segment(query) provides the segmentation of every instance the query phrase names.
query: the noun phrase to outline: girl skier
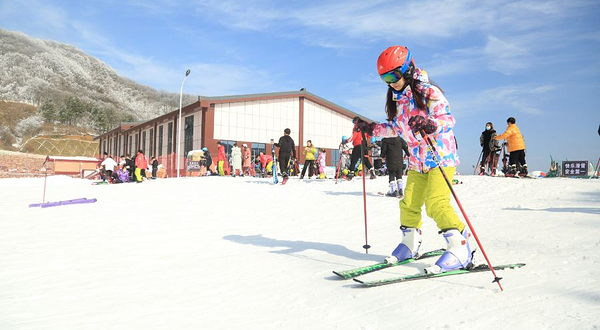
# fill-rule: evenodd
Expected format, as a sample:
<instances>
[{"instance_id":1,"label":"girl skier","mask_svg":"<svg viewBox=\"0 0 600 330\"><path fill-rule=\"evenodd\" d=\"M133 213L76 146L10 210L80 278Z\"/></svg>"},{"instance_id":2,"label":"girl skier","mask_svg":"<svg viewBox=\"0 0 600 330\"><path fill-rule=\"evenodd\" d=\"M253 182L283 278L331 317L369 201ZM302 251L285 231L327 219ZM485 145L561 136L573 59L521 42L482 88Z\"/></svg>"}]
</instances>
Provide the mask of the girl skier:
<instances>
[{"instance_id":1,"label":"girl skier","mask_svg":"<svg viewBox=\"0 0 600 330\"><path fill-rule=\"evenodd\" d=\"M421 133L428 134L439 154L439 162L451 182L459 162L456 149L456 143L453 131L455 120L451 114L449 105L440 88L430 83L426 72L415 66L409 49L402 46L392 46L382 52L377 61L377 69L383 81L388 84L386 108L388 123L376 124L359 121L359 128L378 137L392 137L401 135L408 144L410 152L406 187L404 193L404 199L400 201L402 241L385 261L392 262L417 257L420 253L422 239L420 228L422 224L421 211L424 203L428 217L433 218L447 242L446 252L439 258L434 266L427 268L426 272L436 273L471 267L473 251L470 246L468 229L459 219L450 203L450 191L441 172Z\"/></svg>"},{"instance_id":2,"label":"girl skier","mask_svg":"<svg viewBox=\"0 0 600 330\"><path fill-rule=\"evenodd\" d=\"M319 153L317 161L319 173L318 179L325 179L326 177L325 171L326 165L326 151L324 148L320 148L322 149L319 149Z\"/></svg>"}]
</instances>

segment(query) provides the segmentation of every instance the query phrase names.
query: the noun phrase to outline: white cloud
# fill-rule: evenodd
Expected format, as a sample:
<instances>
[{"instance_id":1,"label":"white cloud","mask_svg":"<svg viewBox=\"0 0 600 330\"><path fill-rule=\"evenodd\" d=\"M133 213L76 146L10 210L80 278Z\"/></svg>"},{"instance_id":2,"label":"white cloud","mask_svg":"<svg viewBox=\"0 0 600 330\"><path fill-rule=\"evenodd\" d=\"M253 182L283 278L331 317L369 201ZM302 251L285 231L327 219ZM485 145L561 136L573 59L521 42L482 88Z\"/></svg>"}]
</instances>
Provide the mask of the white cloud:
<instances>
[{"instance_id":1,"label":"white cloud","mask_svg":"<svg viewBox=\"0 0 600 330\"><path fill-rule=\"evenodd\" d=\"M453 97L452 105L461 115L466 116L470 114L478 115L485 112L511 109L526 114L540 115L545 112L539 107L544 104L543 99L548 93L557 89L557 87L552 85L543 85L521 84L519 85L512 85L502 86L484 90L475 95L459 95ZM457 111L454 111L456 116Z\"/></svg>"}]
</instances>

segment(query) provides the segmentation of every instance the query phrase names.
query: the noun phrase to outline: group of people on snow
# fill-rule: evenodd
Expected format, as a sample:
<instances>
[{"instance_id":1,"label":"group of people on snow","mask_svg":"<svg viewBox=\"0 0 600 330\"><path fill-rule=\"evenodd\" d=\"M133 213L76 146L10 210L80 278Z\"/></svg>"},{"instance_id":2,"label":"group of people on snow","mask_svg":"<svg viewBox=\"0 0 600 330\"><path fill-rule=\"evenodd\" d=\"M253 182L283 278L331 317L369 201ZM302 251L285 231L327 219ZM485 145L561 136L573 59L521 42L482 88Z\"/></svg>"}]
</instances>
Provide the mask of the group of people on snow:
<instances>
[{"instance_id":1,"label":"group of people on snow","mask_svg":"<svg viewBox=\"0 0 600 330\"><path fill-rule=\"evenodd\" d=\"M108 152L104 152L104 158L100 164L98 170L100 177L103 182L114 183L122 183L135 182L140 183L147 178L156 179L159 166L157 159L155 157L151 157L149 163L142 149L138 151L136 157L133 158L128 154L120 156L118 164Z\"/></svg>"},{"instance_id":2,"label":"group of people on snow","mask_svg":"<svg viewBox=\"0 0 600 330\"><path fill-rule=\"evenodd\" d=\"M501 140L507 140L502 146L507 146L509 162L506 166L506 151L502 172L503 170L505 176L509 177L520 176L528 176L528 168L525 159L525 144L524 139L517 125L514 117L507 118L507 129L503 134L497 135L492 122L487 122L485 128L480 137L480 144L482 148L481 161L479 164L479 176L488 173L492 176L497 175L497 169L502 148L499 142Z\"/></svg>"}]
</instances>

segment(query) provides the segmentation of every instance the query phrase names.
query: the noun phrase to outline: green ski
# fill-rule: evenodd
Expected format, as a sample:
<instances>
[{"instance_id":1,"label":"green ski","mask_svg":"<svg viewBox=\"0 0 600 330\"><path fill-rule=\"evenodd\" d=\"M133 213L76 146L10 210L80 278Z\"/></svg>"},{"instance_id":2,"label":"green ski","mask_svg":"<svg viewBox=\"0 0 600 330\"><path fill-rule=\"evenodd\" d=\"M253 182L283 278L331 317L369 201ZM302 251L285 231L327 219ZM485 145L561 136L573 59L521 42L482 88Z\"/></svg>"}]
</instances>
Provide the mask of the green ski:
<instances>
[{"instance_id":1,"label":"green ski","mask_svg":"<svg viewBox=\"0 0 600 330\"><path fill-rule=\"evenodd\" d=\"M429 251L424 253L417 258L408 259L391 264L384 262L356 268L348 270L342 271L333 271L333 273L345 279L348 279L373 272L383 269L400 265L406 264L421 259L438 256L442 255L445 251L445 249L439 249L437 250Z\"/></svg>"},{"instance_id":2,"label":"green ski","mask_svg":"<svg viewBox=\"0 0 600 330\"><path fill-rule=\"evenodd\" d=\"M367 281L363 281L359 279L355 279L353 280L363 285L368 287L385 285L395 283L418 280L441 277L455 275L473 273L490 271L489 265L480 265L470 269L462 269L446 272L434 274L419 274L406 276L394 277L378 280ZM511 269L520 268L526 265L523 263L517 263L513 264L509 264L493 266L495 270Z\"/></svg>"}]
</instances>

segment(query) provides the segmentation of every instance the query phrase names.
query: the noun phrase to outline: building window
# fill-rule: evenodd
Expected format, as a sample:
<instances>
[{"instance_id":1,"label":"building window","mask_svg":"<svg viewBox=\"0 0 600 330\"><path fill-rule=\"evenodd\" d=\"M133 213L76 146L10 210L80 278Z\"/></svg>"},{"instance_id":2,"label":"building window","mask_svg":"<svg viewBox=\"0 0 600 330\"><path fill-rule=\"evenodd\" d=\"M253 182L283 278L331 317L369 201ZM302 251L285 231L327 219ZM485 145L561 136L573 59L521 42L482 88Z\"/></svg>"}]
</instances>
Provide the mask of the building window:
<instances>
[{"instance_id":1,"label":"building window","mask_svg":"<svg viewBox=\"0 0 600 330\"><path fill-rule=\"evenodd\" d=\"M338 149L333 149L331 150L332 158L332 162L331 162L333 166L337 168L340 158L340 150Z\"/></svg>"},{"instance_id":2,"label":"building window","mask_svg":"<svg viewBox=\"0 0 600 330\"><path fill-rule=\"evenodd\" d=\"M224 140L219 141L224 145L225 149L225 153L228 159L231 154L231 151L233 146L235 142L236 141Z\"/></svg>"},{"instance_id":3,"label":"building window","mask_svg":"<svg viewBox=\"0 0 600 330\"><path fill-rule=\"evenodd\" d=\"M154 137L154 130L152 127L149 132L150 138L149 146L150 150L150 157L154 157Z\"/></svg>"},{"instance_id":4,"label":"building window","mask_svg":"<svg viewBox=\"0 0 600 330\"><path fill-rule=\"evenodd\" d=\"M146 131L143 131L142 134L142 150L145 155L147 153L146 146Z\"/></svg>"},{"instance_id":5,"label":"building window","mask_svg":"<svg viewBox=\"0 0 600 330\"><path fill-rule=\"evenodd\" d=\"M131 157L132 153L132 136L128 136L128 153Z\"/></svg>"},{"instance_id":6,"label":"building window","mask_svg":"<svg viewBox=\"0 0 600 330\"><path fill-rule=\"evenodd\" d=\"M167 145L167 153L169 156L172 152L173 150L173 124L172 122L168 124Z\"/></svg>"},{"instance_id":7,"label":"building window","mask_svg":"<svg viewBox=\"0 0 600 330\"><path fill-rule=\"evenodd\" d=\"M193 150L193 131L194 115L186 117L185 116L184 133L184 155L187 155L189 151Z\"/></svg>"},{"instance_id":8,"label":"building window","mask_svg":"<svg viewBox=\"0 0 600 330\"><path fill-rule=\"evenodd\" d=\"M135 152L136 154L139 149L140 144L139 143L139 134L135 134L135 138L134 136L135 142Z\"/></svg>"},{"instance_id":9,"label":"building window","mask_svg":"<svg viewBox=\"0 0 600 330\"><path fill-rule=\"evenodd\" d=\"M162 147L163 149L163 125L160 125L158 129L158 148L157 153L158 151L158 157L161 157L163 152Z\"/></svg>"}]
</instances>

